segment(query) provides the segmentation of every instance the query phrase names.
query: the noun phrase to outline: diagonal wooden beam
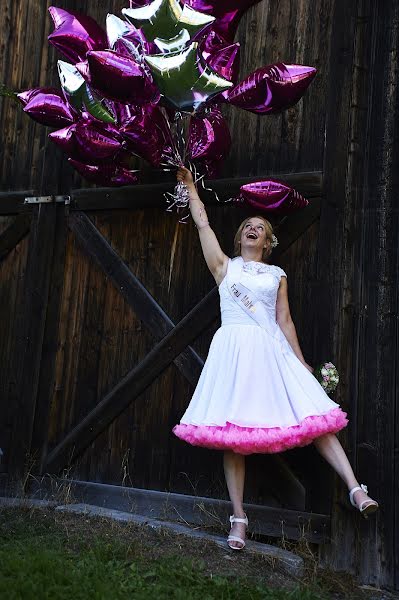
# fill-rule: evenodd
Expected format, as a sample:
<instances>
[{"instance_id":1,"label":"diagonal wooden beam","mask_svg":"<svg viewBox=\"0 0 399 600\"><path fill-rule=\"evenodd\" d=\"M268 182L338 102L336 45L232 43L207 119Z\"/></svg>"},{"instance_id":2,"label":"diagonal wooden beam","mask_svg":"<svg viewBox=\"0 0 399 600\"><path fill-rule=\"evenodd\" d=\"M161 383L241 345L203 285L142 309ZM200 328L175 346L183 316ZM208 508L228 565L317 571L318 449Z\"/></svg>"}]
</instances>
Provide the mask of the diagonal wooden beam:
<instances>
[{"instance_id":1,"label":"diagonal wooden beam","mask_svg":"<svg viewBox=\"0 0 399 600\"><path fill-rule=\"evenodd\" d=\"M15 247L28 233L30 229L31 215L22 215L16 217L14 221L6 228L0 236L0 261L4 260Z\"/></svg>"},{"instance_id":2,"label":"diagonal wooden beam","mask_svg":"<svg viewBox=\"0 0 399 600\"><path fill-rule=\"evenodd\" d=\"M205 298L190 311L162 341L157 344L149 354L118 383L100 402L64 439L49 455L47 461L47 472L58 472L84 451L96 438L105 429L158 377L213 320L215 316L209 312L210 299L215 298L215 290L212 290Z\"/></svg>"},{"instance_id":3,"label":"diagonal wooden beam","mask_svg":"<svg viewBox=\"0 0 399 600\"><path fill-rule=\"evenodd\" d=\"M76 236L81 246L86 253L100 268L112 282L156 340L160 340L176 326L147 290L130 270L124 262L98 230L89 218L82 211L69 215L69 226ZM174 360L175 364L190 383L195 387L204 364L202 358L189 346L178 356Z\"/></svg>"},{"instance_id":4,"label":"diagonal wooden beam","mask_svg":"<svg viewBox=\"0 0 399 600\"><path fill-rule=\"evenodd\" d=\"M60 471L79 456L96 438L105 429L152 383L187 346L195 340L206 327L210 325L218 314L219 306L218 302L219 296L216 286L188 314L143 360L140 364L133 368L75 428L49 454L46 467L48 472L55 473ZM309 214L306 218L302 215L300 223L300 229L302 233L313 223L320 209L320 204L316 203L300 212ZM292 228L287 228L287 233L276 249L275 256L281 255L298 236L298 232ZM290 216L288 221L294 217Z\"/></svg>"}]
</instances>

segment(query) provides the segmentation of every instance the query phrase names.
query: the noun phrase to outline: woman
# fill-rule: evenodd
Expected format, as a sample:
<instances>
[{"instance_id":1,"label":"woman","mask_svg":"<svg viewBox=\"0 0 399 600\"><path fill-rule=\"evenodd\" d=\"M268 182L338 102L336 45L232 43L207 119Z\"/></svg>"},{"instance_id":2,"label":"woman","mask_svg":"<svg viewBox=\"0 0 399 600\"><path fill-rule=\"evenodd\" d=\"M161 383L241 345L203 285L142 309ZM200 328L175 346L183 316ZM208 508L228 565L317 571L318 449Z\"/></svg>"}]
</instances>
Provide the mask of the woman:
<instances>
[{"instance_id":1,"label":"woman","mask_svg":"<svg viewBox=\"0 0 399 600\"><path fill-rule=\"evenodd\" d=\"M306 363L299 345L295 328L290 313L287 290L287 276L282 269L266 262L276 242L271 225L264 217L252 217L243 221L235 237L235 259L230 259L224 254L208 221L204 206L197 193L190 171L183 167L178 170L177 179L187 185L190 195L190 210L198 231L205 260L219 288L222 318L222 325L213 338L205 365L191 401L179 424L172 429L179 438L195 445L224 450L224 470L233 512L228 543L232 549L241 550L245 545L245 533L248 520L243 509L245 454L278 452L313 442L320 453L335 470L348 487L350 502L366 517L378 509L378 503L369 497L366 486L359 486L345 453L335 434L347 425L346 415L337 404L330 399L312 374L313 368Z\"/></svg>"}]
</instances>

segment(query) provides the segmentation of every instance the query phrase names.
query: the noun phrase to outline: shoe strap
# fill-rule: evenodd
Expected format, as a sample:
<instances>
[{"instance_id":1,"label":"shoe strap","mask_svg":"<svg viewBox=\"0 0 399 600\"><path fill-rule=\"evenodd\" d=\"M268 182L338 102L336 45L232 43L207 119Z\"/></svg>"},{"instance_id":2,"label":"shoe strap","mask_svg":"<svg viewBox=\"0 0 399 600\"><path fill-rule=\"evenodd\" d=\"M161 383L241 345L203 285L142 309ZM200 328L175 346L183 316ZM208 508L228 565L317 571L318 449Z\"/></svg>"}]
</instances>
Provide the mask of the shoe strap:
<instances>
[{"instance_id":1,"label":"shoe strap","mask_svg":"<svg viewBox=\"0 0 399 600\"><path fill-rule=\"evenodd\" d=\"M238 542L244 545L245 547L245 541L241 538L237 536L232 535L230 536L229 536L227 540L228 542L233 541Z\"/></svg>"},{"instance_id":2,"label":"shoe strap","mask_svg":"<svg viewBox=\"0 0 399 600\"><path fill-rule=\"evenodd\" d=\"M230 522L231 524L236 523L243 523L248 526L248 519L246 515L245 518L240 518L236 517L233 515L231 515L230 518Z\"/></svg>"},{"instance_id":3,"label":"shoe strap","mask_svg":"<svg viewBox=\"0 0 399 600\"><path fill-rule=\"evenodd\" d=\"M359 507L359 511L362 512L369 506L374 506L372 505L378 506L378 503L375 501L371 499L367 499L362 502Z\"/></svg>"},{"instance_id":4,"label":"shoe strap","mask_svg":"<svg viewBox=\"0 0 399 600\"><path fill-rule=\"evenodd\" d=\"M361 486L357 486L351 489L349 493L349 498L352 505L352 506L357 507L357 505L355 501L354 500L354 494L358 491L364 491L367 495L368 493L368 489L366 485L364 484L359 485ZM363 501L363 503L367 501Z\"/></svg>"}]
</instances>

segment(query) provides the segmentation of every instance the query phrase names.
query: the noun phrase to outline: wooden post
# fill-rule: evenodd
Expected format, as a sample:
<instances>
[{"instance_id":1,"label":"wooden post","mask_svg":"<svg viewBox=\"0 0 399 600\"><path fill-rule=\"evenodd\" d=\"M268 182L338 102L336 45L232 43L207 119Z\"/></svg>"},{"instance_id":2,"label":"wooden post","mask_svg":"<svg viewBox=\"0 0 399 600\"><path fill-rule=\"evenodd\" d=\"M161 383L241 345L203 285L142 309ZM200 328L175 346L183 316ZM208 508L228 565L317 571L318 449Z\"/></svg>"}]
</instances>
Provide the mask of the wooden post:
<instances>
[{"instance_id":1,"label":"wooden post","mask_svg":"<svg viewBox=\"0 0 399 600\"><path fill-rule=\"evenodd\" d=\"M63 288L67 238L67 214L63 205L54 206L56 212L55 219L55 235L53 259L49 265L50 277L48 297L48 304L45 327L43 338L40 370L30 453L34 458L34 475L42 475L47 453L49 419L50 413L50 403L53 395L55 380L55 365L58 343L59 323Z\"/></svg>"},{"instance_id":2,"label":"wooden post","mask_svg":"<svg viewBox=\"0 0 399 600\"><path fill-rule=\"evenodd\" d=\"M32 214L31 231L29 245L29 252L25 283L25 297L19 321L15 356L13 363L15 371L9 398L14 407L14 421L13 434L10 447L9 472L11 477L20 481L31 467L34 460L30 453L38 387L47 310L51 269L54 246L56 211L56 206L49 204L41 204L33 209Z\"/></svg>"}]
</instances>

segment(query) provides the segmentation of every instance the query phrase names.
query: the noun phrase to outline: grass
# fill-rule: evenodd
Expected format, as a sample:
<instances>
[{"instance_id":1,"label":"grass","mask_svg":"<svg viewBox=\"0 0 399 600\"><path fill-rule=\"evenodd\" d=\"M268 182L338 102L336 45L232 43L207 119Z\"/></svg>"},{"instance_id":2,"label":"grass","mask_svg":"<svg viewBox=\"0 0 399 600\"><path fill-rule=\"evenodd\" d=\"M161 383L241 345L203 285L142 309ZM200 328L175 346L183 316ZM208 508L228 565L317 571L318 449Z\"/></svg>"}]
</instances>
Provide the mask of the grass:
<instances>
[{"instance_id":1,"label":"grass","mask_svg":"<svg viewBox=\"0 0 399 600\"><path fill-rule=\"evenodd\" d=\"M165 530L154 530L149 527L48 510L28 509L2 509L0 515L0 598L6 600L166 600L319 600L365 598L352 583L314 577L306 578L301 582L295 581L284 575L266 558L243 553L234 553L220 548L211 543L173 534ZM337 592L341 584L342 593Z\"/></svg>"}]
</instances>

